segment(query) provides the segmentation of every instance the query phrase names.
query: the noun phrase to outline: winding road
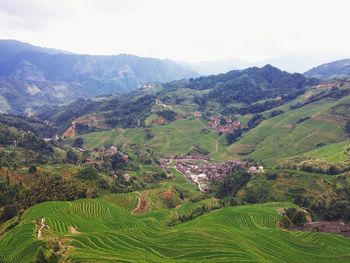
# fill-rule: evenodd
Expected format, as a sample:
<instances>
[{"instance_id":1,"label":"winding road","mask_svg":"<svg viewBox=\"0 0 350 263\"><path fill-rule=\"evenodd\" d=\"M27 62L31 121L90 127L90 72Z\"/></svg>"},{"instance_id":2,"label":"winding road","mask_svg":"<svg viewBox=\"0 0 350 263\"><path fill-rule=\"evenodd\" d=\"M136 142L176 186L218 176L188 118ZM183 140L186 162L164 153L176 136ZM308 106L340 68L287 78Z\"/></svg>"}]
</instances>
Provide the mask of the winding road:
<instances>
[{"instance_id":1,"label":"winding road","mask_svg":"<svg viewBox=\"0 0 350 263\"><path fill-rule=\"evenodd\" d=\"M136 208L132 211L132 215L133 214L139 209L141 204L141 200L140 197L136 197L138 198L138 204Z\"/></svg>"},{"instance_id":2,"label":"winding road","mask_svg":"<svg viewBox=\"0 0 350 263\"><path fill-rule=\"evenodd\" d=\"M45 218L42 218L40 221L40 226L37 232L37 239L41 239L42 237L42 230L47 226L43 223L45 222Z\"/></svg>"}]
</instances>

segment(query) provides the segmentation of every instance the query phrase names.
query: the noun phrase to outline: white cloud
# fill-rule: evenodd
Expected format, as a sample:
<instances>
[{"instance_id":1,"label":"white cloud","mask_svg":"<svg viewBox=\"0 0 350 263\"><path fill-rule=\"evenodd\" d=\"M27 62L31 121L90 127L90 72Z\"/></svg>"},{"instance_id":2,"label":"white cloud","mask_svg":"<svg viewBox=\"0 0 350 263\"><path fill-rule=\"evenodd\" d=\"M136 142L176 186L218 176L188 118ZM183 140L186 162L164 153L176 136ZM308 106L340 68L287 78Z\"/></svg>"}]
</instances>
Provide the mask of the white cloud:
<instances>
[{"instance_id":1,"label":"white cloud","mask_svg":"<svg viewBox=\"0 0 350 263\"><path fill-rule=\"evenodd\" d=\"M234 57L253 61L270 57L309 53L336 53L350 56L350 21L347 13L350 8L350 2L346 0L293 0L148 0L45 0L30 0L18 1L0 0L0 38L13 38L35 44L69 50L81 53L102 54L130 53L144 56L163 57L193 61Z\"/></svg>"}]
</instances>

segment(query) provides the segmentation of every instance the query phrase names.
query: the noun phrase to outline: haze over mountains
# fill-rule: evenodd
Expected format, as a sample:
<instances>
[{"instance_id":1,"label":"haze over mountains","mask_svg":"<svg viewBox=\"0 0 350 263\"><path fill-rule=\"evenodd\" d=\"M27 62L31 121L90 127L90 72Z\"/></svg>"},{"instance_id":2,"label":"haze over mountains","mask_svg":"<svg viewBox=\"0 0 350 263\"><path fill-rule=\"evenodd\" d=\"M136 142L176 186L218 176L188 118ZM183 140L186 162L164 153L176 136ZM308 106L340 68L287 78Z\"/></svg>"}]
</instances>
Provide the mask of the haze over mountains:
<instances>
[{"instance_id":1,"label":"haze over mountains","mask_svg":"<svg viewBox=\"0 0 350 263\"><path fill-rule=\"evenodd\" d=\"M138 88L148 82L165 82L177 79L195 77L197 73L169 60L163 60L151 58L144 58L136 56L123 54L114 56L96 56L71 54L67 52L37 47L16 41L2 40L0 46L0 110L4 112L20 113L36 106L38 102L55 103L62 103L82 97L91 97L104 94L112 94L125 92Z\"/></svg>"},{"instance_id":2,"label":"haze over mountains","mask_svg":"<svg viewBox=\"0 0 350 263\"><path fill-rule=\"evenodd\" d=\"M99 56L95 55L82 55L60 50L40 47L14 40L0 40L0 111L10 113L22 113L31 114L36 108L45 104L62 104L80 98L89 98L102 95L124 93L137 89L150 82L162 83L176 80L196 77L203 75L219 74L233 70L257 66L261 67L265 65L270 64L288 72L303 72L325 59L321 56L291 56L276 58L254 63L232 58L214 61L205 61L197 63L180 62L167 59L145 58L127 54ZM305 76L324 79L334 77L350 75L348 60L342 60L308 71Z\"/></svg>"}]
</instances>

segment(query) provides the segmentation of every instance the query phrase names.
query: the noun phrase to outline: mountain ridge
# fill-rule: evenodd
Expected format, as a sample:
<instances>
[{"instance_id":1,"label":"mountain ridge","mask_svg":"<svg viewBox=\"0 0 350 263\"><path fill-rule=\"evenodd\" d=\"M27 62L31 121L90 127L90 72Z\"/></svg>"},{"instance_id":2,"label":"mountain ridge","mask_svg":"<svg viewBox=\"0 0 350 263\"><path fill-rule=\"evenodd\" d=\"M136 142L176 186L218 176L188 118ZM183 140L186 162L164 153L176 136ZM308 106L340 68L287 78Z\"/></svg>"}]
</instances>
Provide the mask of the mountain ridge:
<instances>
[{"instance_id":1,"label":"mountain ridge","mask_svg":"<svg viewBox=\"0 0 350 263\"><path fill-rule=\"evenodd\" d=\"M305 72L304 75L307 77L313 77L323 79L329 79L336 78L349 77L350 75L350 59L343 59L339 60L323 64L313 68Z\"/></svg>"},{"instance_id":2,"label":"mountain ridge","mask_svg":"<svg viewBox=\"0 0 350 263\"><path fill-rule=\"evenodd\" d=\"M173 80L192 77L198 74L170 60L163 60L155 58L145 58L127 54L101 56L73 54L34 46L21 42L11 40L7 41L0 41L3 47L2 51L0 46L0 76L2 80L0 84L0 108L1 112L18 113L30 112L34 106L39 106L49 103L60 104L80 98L89 98L100 95L109 94L124 93L136 89L149 82L165 82ZM54 93L58 86L63 87L64 93L60 87L56 92L60 92L58 96ZM33 89L30 85L36 85ZM36 98L40 95L40 101Z\"/></svg>"}]
</instances>

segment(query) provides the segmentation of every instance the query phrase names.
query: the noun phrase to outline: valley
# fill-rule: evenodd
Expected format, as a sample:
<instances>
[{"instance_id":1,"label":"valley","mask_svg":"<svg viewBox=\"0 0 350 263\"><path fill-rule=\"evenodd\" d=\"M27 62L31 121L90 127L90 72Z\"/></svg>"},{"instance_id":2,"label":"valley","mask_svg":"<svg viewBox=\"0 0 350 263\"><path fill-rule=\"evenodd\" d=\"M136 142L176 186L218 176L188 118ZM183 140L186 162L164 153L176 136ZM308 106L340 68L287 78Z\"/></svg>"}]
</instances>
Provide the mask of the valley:
<instances>
[{"instance_id":1,"label":"valley","mask_svg":"<svg viewBox=\"0 0 350 263\"><path fill-rule=\"evenodd\" d=\"M350 220L350 127L350 78L326 80L308 78L301 74L284 72L270 65L213 75L152 84L124 94L82 98L60 104L53 103L36 109L32 116L0 114L0 262L256 262L348 262L350 258L350 240L346 235Z\"/></svg>"}]
</instances>

